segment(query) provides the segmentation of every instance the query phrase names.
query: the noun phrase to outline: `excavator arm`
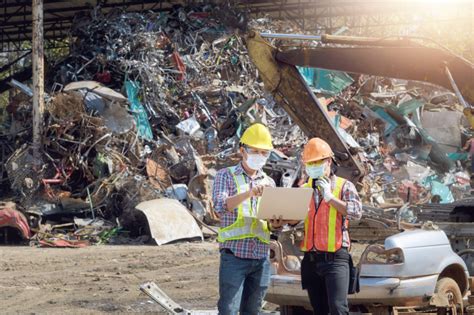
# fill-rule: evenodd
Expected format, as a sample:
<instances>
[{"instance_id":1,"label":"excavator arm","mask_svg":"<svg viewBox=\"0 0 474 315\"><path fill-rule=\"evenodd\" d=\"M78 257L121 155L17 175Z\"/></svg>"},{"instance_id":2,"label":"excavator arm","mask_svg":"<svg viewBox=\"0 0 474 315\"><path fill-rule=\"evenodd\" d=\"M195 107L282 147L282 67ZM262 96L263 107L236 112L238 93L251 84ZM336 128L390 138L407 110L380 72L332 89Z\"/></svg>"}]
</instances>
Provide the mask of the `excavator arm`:
<instances>
[{"instance_id":1,"label":"excavator arm","mask_svg":"<svg viewBox=\"0 0 474 315\"><path fill-rule=\"evenodd\" d=\"M282 106L308 137L320 137L328 141L335 153L339 165L338 175L357 183L366 173L360 158L350 150L333 125L324 107L318 100L295 66L314 67L363 74L429 82L446 88L456 93L466 107L474 103L474 66L467 61L444 50L421 46L417 43L405 40L385 40L338 36L322 36L320 40L325 43L350 45L350 47L326 47L280 50L273 46L257 32L250 31L247 37L247 44L250 57L257 68L266 88L273 94L278 104Z\"/></svg>"}]
</instances>

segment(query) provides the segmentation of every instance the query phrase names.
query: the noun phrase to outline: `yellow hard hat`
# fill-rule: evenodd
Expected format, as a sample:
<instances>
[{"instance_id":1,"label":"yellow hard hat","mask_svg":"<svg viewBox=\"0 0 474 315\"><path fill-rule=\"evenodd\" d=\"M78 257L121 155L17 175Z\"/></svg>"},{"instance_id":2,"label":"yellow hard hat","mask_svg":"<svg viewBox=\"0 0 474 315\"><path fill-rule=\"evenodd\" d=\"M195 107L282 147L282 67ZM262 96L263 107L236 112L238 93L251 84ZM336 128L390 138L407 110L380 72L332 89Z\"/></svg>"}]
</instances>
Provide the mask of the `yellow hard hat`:
<instances>
[{"instance_id":1,"label":"yellow hard hat","mask_svg":"<svg viewBox=\"0 0 474 315\"><path fill-rule=\"evenodd\" d=\"M269 150L273 150L272 140L270 132L267 127L260 123L256 123L247 128L243 134L240 140L241 143L258 149Z\"/></svg>"}]
</instances>

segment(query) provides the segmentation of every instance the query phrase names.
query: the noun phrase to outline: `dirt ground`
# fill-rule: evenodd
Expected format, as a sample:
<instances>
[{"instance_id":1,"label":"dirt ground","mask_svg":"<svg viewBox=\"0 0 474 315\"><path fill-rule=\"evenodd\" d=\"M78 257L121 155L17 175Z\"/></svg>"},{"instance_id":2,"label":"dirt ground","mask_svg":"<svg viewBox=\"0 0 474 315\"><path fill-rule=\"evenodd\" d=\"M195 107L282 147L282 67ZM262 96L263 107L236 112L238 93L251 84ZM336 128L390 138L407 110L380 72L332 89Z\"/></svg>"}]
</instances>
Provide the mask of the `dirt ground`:
<instances>
[{"instance_id":1,"label":"dirt ground","mask_svg":"<svg viewBox=\"0 0 474 315\"><path fill-rule=\"evenodd\" d=\"M160 246L95 246L79 249L39 248L23 247L0 247L0 314L83 314L126 313L166 314L160 306L152 301L144 294L139 291L139 285L148 281L154 281L173 299L188 309L215 309L218 296L218 267L219 263L218 246L215 242L182 243Z\"/></svg>"}]
</instances>

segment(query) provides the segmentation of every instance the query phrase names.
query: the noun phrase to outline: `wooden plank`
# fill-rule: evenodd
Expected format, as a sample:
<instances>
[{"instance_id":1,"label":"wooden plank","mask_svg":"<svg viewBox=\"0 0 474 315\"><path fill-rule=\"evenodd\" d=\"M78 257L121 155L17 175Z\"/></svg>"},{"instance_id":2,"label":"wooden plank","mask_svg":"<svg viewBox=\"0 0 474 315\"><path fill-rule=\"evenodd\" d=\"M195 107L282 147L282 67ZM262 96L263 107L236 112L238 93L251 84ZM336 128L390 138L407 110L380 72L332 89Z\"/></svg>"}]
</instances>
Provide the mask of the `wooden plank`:
<instances>
[{"instance_id":1,"label":"wooden plank","mask_svg":"<svg viewBox=\"0 0 474 315\"><path fill-rule=\"evenodd\" d=\"M33 85L33 153L36 163L41 163L41 156L42 136L44 109L44 60L43 15L43 0L32 0L33 13L32 16L33 21L32 38L32 63Z\"/></svg>"}]
</instances>

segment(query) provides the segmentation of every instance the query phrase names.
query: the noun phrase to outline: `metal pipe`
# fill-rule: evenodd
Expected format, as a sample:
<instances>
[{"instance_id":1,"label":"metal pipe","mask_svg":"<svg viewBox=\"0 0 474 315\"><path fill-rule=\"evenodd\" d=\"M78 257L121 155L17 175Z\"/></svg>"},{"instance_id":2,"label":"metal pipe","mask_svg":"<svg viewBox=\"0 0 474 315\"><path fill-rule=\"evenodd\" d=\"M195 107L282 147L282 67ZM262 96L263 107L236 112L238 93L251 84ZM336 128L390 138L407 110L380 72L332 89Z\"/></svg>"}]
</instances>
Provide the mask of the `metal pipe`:
<instances>
[{"instance_id":1,"label":"metal pipe","mask_svg":"<svg viewBox=\"0 0 474 315\"><path fill-rule=\"evenodd\" d=\"M290 34L266 33L260 33L261 37L266 38L271 38L291 40L301 40L316 41L320 41L326 44L358 45L363 46L396 46L394 47L403 46L411 46L414 44L408 38L398 39L384 39L369 37L355 37L351 36L331 35L328 34L318 35ZM344 29L341 30L345 31Z\"/></svg>"},{"instance_id":2,"label":"metal pipe","mask_svg":"<svg viewBox=\"0 0 474 315\"><path fill-rule=\"evenodd\" d=\"M323 36L315 35L293 34L288 34L272 33L261 33L260 35L265 38L290 39L288 40L306 40L321 41Z\"/></svg>"},{"instance_id":3,"label":"metal pipe","mask_svg":"<svg viewBox=\"0 0 474 315\"><path fill-rule=\"evenodd\" d=\"M445 65L445 72L455 93L455 94L463 107L466 108L471 108L471 107L464 99L458 87L453 78L449 69L447 65Z\"/></svg>"},{"instance_id":4,"label":"metal pipe","mask_svg":"<svg viewBox=\"0 0 474 315\"><path fill-rule=\"evenodd\" d=\"M90 192L89 187L86 188L87 191L88 199L90 207L90 208L92 215L92 219L95 220L95 214L93 205L92 200L92 198Z\"/></svg>"},{"instance_id":5,"label":"metal pipe","mask_svg":"<svg viewBox=\"0 0 474 315\"><path fill-rule=\"evenodd\" d=\"M36 163L41 163L41 155L40 151L42 142L42 134L44 110L44 48L43 44L44 40L43 35L43 0L32 0L32 22L33 26L32 31L32 63L33 85L33 156Z\"/></svg>"}]
</instances>

